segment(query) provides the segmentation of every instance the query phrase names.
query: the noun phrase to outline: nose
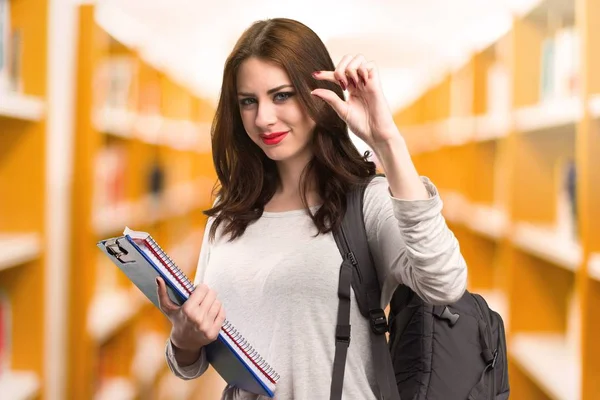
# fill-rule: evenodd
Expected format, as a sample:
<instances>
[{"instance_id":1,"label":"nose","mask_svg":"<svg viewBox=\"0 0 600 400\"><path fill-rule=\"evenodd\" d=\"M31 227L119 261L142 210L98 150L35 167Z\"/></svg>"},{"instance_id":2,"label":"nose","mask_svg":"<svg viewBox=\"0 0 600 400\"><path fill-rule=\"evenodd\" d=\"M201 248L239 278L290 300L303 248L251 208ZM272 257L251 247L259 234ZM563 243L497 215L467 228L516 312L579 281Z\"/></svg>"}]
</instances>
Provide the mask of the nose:
<instances>
[{"instance_id":1,"label":"nose","mask_svg":"<svg viewBox=\"0 0 600 400\"><path fill-rule=\"evenodd\" d=\"M269 102L262 102L259 103L255 121L256 126L261 130L266 131L270 126L274 125L277 120L277 118L274 105Z\"/></svg>"}]
</instances>

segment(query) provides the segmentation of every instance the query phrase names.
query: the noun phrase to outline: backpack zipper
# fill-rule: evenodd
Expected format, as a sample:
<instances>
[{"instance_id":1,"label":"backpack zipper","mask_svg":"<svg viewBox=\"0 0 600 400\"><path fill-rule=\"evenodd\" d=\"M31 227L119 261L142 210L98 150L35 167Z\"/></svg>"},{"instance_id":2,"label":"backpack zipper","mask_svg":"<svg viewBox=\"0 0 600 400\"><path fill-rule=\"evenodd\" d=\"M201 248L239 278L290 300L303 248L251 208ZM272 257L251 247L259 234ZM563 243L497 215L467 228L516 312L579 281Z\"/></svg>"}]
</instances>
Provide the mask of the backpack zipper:
<instances>
[{"instance_id":1,"label":"backpack zipper","mask_svg":"<svg viewBox=\"0 0 600 400\"><path fill-rule=\"evenodd\" d=\"M356 271L358 276L359 282L362 283L362 276L360 270L358 266L358 262L355 255L350 249L349 243L346 236L344 229L342 227L341 231L346 248L350 251L346 254L346 258L349 259Z\"/></svg>"}]
</instances>

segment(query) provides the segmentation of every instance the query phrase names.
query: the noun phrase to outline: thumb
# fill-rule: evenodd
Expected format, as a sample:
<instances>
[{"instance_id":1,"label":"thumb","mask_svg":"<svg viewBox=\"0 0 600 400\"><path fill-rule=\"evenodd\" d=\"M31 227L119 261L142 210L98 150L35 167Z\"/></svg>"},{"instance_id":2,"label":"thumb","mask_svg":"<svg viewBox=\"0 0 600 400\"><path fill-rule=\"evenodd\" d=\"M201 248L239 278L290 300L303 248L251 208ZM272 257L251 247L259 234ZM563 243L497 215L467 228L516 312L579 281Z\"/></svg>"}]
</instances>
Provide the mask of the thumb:
<instances>
[{"instance_id":1,"label":"thumb","mask_svg":"<svg viewBox=\"0 0 600 400\"><path fill-rule=\"evenodd\" d=\"M348 111L348 107L345 101L338 96L337 94L330 90L321 88L317 88L311 92L312 95L320 98L330 105L343 120L346 121Z\"/></svg>"},{"instance_id":2,"label":"thumb","mask_svg":"<svg viewBox=\"0 0 600 400\"><path fill-rule=\"evenodd\" d=\"M167 315L177 310L180 307L172 301L168 295L166 285L164 281L161 277L156 277L158 300L160 309Z\"/></svg>"}]
</instances>

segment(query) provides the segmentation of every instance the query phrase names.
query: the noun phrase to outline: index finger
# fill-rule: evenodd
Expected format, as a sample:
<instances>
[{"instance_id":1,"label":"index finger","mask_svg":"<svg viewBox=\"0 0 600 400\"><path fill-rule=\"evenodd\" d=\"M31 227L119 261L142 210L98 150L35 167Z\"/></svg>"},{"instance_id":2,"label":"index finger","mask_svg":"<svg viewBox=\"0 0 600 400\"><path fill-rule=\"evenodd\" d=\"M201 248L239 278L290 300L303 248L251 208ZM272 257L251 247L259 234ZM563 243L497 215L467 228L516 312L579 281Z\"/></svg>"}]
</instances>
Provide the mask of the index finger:
<instances>
[{"instance_id":1,"label":"index finger","mask_svg":"<svg viewBox=\"0 0 600 400\"><path fill-rule=\"evenodd\" d=\"M334 71L315 71L312 75L315 79L320 80L333 82L341 86L339 82L334 75Z\"/></svg>"}]
</instances>

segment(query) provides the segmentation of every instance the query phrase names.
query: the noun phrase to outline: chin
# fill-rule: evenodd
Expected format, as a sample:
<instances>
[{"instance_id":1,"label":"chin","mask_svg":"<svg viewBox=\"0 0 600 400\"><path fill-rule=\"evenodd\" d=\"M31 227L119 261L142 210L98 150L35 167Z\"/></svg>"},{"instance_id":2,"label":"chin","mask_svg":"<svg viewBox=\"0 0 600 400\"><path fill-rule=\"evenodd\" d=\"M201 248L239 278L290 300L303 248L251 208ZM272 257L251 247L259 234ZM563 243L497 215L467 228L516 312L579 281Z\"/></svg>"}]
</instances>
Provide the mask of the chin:
<instances>
[{"instance_id":1,"label":"chin","mask_svg":"<svg viewBox=\"0 0 600 400\"><path fill-rule=\"evenodd\" d=\"M287 159L292 158L295 153L292 149L286 149L285 146L277 146L279 147L262 148L263 151L268 158L274 161L283 161Z\"/></svg>"}]
</instances>

